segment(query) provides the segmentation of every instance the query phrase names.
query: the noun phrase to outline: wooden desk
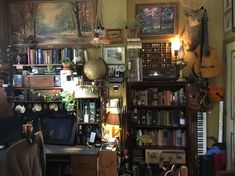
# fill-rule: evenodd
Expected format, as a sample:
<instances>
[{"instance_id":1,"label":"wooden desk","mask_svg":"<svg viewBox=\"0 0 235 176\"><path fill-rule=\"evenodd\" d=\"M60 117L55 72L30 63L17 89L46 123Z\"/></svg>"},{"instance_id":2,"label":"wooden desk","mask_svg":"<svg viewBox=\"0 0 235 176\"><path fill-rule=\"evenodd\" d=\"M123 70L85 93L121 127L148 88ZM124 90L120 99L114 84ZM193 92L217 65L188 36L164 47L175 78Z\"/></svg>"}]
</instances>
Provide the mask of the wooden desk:
<instances>
[{"instance_id":1,"label":"wooden desk","mask_svg":"<svg viewBox=\"0 0 235 176\"><path fill-rule=\"evenodd\" d=\"M56 175L59 176L69 175L74 176L96 176L97 174L97 160L99 149L99 148L78 147L72 146L47 145L45 145L45 150L47 158L47 175L52 176ZM57 171L54 170L56 169Z\"/></svg>"}]
</instances>

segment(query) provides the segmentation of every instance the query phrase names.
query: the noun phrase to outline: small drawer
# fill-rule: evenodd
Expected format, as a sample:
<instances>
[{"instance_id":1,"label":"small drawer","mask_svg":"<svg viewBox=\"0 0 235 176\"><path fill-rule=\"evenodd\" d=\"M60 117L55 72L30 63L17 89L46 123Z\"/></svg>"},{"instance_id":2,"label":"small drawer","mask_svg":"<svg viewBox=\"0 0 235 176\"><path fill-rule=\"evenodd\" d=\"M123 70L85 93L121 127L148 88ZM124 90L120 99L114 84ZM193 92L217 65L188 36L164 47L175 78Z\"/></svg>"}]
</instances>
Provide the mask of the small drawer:
<instances>
[{"instance_id":1,"label":"small drawer","mask_svg":"<svg viewBox=\"0 0 235 176\"><path fill-rule=\"evenodd\" d=\"M97 167L97 156L84 155L80 156L82 155L72 155L71 158L71 166L72 170L74 168L78 169L78 168L82 169L87 168L92 168L96 169Z\"/></svg>"}]
</instances>

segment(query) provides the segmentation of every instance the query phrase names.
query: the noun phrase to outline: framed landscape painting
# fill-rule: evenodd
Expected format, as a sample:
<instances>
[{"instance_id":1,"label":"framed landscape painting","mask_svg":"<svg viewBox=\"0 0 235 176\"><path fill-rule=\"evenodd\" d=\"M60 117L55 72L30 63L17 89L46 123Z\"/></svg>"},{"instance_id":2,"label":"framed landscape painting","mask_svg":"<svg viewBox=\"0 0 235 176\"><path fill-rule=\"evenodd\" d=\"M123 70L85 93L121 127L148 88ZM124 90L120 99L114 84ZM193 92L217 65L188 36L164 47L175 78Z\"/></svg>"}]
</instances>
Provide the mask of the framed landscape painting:
<instances>
[{"instance_id":1,"label":"framed landscape painting","mask_svg":"<svg viewBox=\"0 0 235 176\"><path fill-rule=\"evenodd\" d=\"M37 44L64 44L71 43L69 44L77 43L86 42L90 41L93 36L94 26L95 28L95 22L96 0L88 0L84 1L46 1L14 2L10 3L10 10L9 14L10 18L10 37L11 43L16 44L24 43L33 42Z\"/></svg>"},{"instance_id":2,"label":"framed landscape painting","mask_svg":"<svg viewBox=\"0 0 235 176\"><path fill-rule=\"evenodd\" d=\"M107 64L125 64L125 47L121 46L117 46L112 47L105 47L104 50L104 59Z\"/></svg>"},{"instance_id":3,"label":"framed landscape painting","mask_svg":"<svg viewBox=\"0 0 235 176\"><path fill-rule=\"evenodd\" d=\"M144 4L136 4L136 16L139 17L140 21L140 36L143 38L153 38L170 37L176 34L178 29L178 3L154 3L148 4L150 3L146 3Z\"/></svg>"}]
</instances>

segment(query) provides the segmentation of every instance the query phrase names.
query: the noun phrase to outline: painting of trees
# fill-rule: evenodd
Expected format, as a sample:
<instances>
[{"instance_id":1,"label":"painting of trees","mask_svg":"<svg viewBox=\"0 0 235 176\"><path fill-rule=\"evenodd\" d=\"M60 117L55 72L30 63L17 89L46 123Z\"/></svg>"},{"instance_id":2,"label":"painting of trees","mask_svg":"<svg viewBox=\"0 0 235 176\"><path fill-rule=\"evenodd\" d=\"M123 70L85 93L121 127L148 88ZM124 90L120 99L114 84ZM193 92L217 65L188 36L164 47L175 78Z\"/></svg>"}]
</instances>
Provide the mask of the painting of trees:
<instances>
[{"instance_id":1,"label":"painting of trees","mask_svg":"<svg viewBox=\"0 0 235 176\"><path fill-rule=\"evenodd\" d=\"M52 44L59 44L89 42L93 34L95 23L95 8L96 0L75 0L67 2L69 1L61 2L63 1L54 2L46 1L40 2L20 3L10 4L10 16L11 32L10 30L11 38L11 42L17 44L22 43L26 40L33 39L33 43Z\"/></svg>"},{"instance_id":2,"label":"painting of trees","mask_svg":"<svg viewBox=\"0 0 235 176\"><path fill-rule=\"evenodd\" d=\"M136 12L140 19L140 34L143 36L157 36L172 35L176 34L177 29L178 11L178 4L176 3L169 3L163 4L165 3L161 3L159 4L137 4L136 7Z\"/></svg>"}]
</instances>

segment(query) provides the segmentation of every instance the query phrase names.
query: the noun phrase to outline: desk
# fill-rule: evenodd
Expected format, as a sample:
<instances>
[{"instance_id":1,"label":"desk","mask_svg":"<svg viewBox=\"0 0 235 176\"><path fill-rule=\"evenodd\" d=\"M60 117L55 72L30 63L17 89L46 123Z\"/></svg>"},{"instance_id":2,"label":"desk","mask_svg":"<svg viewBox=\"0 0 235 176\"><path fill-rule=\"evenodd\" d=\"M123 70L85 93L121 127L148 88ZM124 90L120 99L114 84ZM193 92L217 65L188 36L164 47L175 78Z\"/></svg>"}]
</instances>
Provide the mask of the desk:
<instances>
[{"instance_id":1,"label":"desk","mask_svg":"<svg viewBox=\"0 0 235 176\"><path fill-rule=\"evenodd\" d=\"M96 176L97 174L97 159L99 151L99 148L78 147L74 146L69 146L49 145L45 145L45 150L47 158L47 175L50 176L66 176L70 175L73 176Z\"/></svg>"}]
</instances>

